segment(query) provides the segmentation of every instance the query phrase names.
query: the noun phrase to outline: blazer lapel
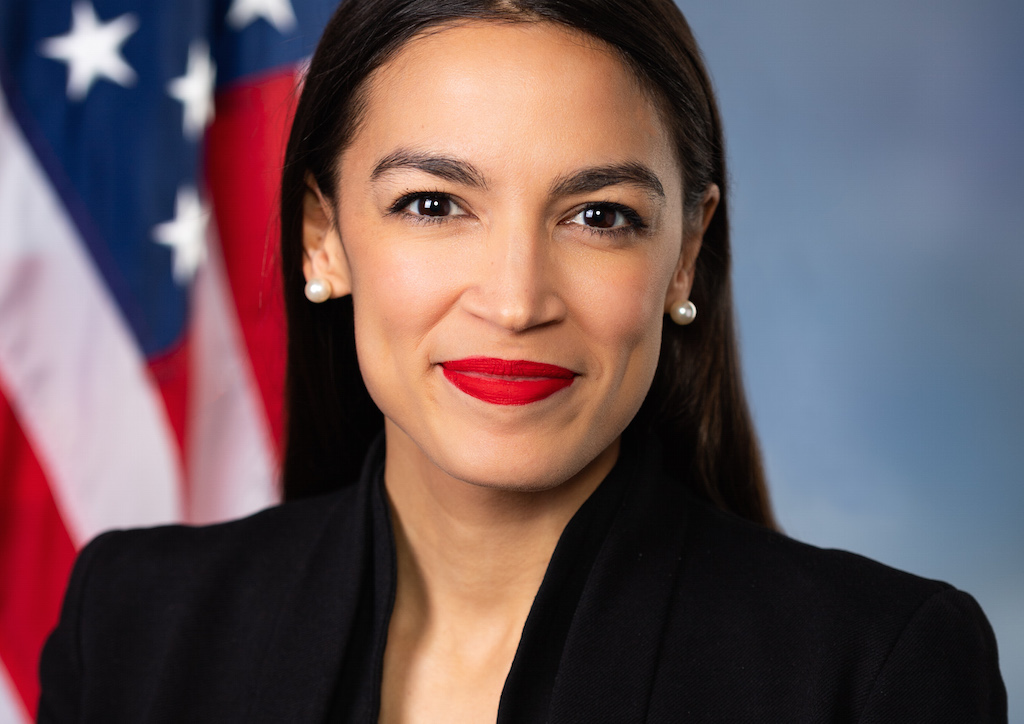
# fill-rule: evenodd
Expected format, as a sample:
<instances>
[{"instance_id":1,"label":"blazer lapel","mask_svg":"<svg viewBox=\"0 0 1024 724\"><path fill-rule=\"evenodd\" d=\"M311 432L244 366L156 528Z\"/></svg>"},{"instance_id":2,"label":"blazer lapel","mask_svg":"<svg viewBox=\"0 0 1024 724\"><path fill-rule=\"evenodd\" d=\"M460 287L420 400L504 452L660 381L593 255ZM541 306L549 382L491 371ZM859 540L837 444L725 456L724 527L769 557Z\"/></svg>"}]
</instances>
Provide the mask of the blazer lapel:
<instances>
[{"instance_id":1,"label":"blazer lapel","mask_svg":"<svg viewBox=\"0 0 1024 724\"><path fill-rule=\"evenodd\" d=\"M660 470L660 456L647 449L638 468L591 571L569 629L551 699L551 722L638 722L645 721L663 633L682 558L687 505L676 483L667 479Z\"/></svg>"},{"instance_id":2,"label":"blazer lapel","mask_svg":"<svg viewBox=\"0 0 1024 724\"><path fill-rule=\"evenodd\" d=\"M369 495L374 471L370 461L380 462L378 456L371 454L361 477L357 494L348 500L351 505L339 506L301 567L272 632L246 721L255 723L308 722L323 721L335 689L344 651L350 635L360 596L369 594L363 590L367 576L371 530Z\"/></svg>"}]
</instances>

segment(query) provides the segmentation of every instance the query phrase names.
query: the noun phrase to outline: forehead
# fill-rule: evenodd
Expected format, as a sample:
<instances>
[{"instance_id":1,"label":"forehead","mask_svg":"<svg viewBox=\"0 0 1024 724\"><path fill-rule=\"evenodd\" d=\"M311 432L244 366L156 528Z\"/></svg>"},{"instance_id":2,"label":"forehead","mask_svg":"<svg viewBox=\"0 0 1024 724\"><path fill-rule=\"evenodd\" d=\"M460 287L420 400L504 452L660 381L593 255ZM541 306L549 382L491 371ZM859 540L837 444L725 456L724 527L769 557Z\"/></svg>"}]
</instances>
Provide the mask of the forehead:
<instances>
[{"instance_id":1,"label":"forehead","mask_svg":"<svg viewBox=\"0 0 1024 724\"><path fill-rule=\"evenodd\" d=\"M671 140L651 99L613 49L596 40L549 22L516 22L475 21L438 28L411 41L368 79L362 121L342 160L389 153L396 147L443 152L472 159L475 165L508 169L509 165L575 168L584 165L636 161L659 166L664 174L676 172Z\"/></svg>"}]
</instances>

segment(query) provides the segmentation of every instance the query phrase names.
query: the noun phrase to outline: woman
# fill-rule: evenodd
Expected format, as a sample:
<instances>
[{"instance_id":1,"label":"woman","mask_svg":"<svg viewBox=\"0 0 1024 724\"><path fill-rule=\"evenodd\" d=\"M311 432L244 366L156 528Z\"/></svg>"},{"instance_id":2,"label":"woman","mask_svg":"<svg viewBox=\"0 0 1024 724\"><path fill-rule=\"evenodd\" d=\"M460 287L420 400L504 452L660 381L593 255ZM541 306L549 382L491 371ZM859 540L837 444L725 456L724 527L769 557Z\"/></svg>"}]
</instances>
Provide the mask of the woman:
<instances>
[{"instance_id":1,"label":"woman","mask_svg":"<svg viewBox=\"0 0 1024 724\"><path fill-rule=\"evenodd\" d=\"M731 324L724 158L716 106L692 36L671 2L347 0L332 19L311 64L289 142L282 192L282 252L289 321L289 425L284 477L289 504L234 523L197 529L175 527L102 536L81 553L62 617L44 652L41 721L89 721L1005 721L1005 700L991 630L972 598L946 585L903 574L849 554L816 550L774 533L754 437L741 391Z\"/></svg>"}]
</instances>

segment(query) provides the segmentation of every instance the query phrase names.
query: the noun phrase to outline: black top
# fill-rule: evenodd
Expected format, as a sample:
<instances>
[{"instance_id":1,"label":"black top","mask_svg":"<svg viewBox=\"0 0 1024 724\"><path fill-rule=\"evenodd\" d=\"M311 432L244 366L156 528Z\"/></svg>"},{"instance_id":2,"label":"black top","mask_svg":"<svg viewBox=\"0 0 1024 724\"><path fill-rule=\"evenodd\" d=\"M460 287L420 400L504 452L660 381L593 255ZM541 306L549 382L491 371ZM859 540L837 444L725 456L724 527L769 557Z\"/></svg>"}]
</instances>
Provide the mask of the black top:
<instances>
[{"instance_id":1,"label":"black top","mask_svg":"<svg viewBox=\"0 0 1024 724\"><path fill-rule=\"evenodd\" d=\"M635 468L635 445L625 444L614 468L573 517L561 535L524 628L513 666L504 686L499 709L498 722L544 722L564 643L574 613L595 558L623 494L629 471ZM366 473L371 483L371 566L365 575L352 635L349 640L328 719L331 723L376 722L380 704L380 687L387 631L396 591L396 564L394 539L383 479L383 461L375 449L368 459L376 461Z\"/></svg>"},{"instance_id":2,"label":"black top","mask_svg":"<svg viewBox=\"0 0 1024 724\"><path fill-rule=\"evenodd\" d=\"M991 628L972 597L943 583L917 578L849 553L813 548L711 508L662 474L657 453L625 446L616 467L570 522L559 541L528 618L500 703L498 722L1006 722L1006 701ZM177 526L104 534L82 551L72 576L60 622L43 652L40 722L373 722L378 709L381 665L394 592L394 549L381 479L382 451L378 445L356 486L327 496L279 506L241 521L199 528Z\"/></svg>"}]
</instances>

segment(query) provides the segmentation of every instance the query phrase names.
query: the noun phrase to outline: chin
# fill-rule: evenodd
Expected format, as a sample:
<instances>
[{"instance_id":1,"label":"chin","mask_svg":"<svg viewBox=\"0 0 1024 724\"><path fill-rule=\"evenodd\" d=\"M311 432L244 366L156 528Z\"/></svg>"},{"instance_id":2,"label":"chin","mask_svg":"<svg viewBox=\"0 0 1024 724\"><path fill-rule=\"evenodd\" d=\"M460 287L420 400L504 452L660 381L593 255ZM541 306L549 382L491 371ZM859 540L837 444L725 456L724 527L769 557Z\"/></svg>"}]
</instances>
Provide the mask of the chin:
<instances>
[{"instance_id":1,"label":"chin","mask_svg":"<svg viewBox=\"0 0 1024 724\"><path fill-rule=\"evenodd\" d=\"M490 439L478 437L470 442L447 448L444 452L432 458L437 466L451 477L479 487L517 492L540 492L555 488L574 477L597 458L618 436L613 436L607 441L590 442L595 436L577 444L546 436L539 440L534 435L515 438L485 436Z\"/></svg>"}]
</instances>

